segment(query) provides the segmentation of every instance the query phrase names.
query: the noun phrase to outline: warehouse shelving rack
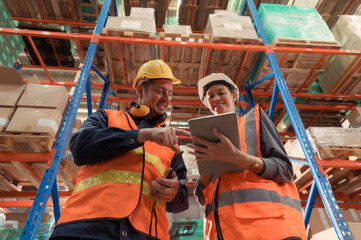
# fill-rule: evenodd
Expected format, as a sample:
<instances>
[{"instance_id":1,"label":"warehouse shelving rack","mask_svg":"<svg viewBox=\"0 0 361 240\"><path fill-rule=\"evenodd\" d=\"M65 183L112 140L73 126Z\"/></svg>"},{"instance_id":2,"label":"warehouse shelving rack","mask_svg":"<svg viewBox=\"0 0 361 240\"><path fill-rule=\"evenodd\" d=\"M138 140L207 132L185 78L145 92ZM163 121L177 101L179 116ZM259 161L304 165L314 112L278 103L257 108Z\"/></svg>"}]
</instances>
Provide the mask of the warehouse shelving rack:
<instances>
[{"instance_id":1,"label":"warehouse shelving rack","mask_svg":"<svg viewBox=\"0 0 361 240\"><path fill-rule=\"evenodd\" d=\"M38 193L11 193L12 197L35 197L30 214L21 239L34 239L50 195L52 195L55 218L58 219L60 215L60 205L59 196L64 197L69 196L71 192L58 192L57 188L56 175L70 131L81 99L99 100L99 97L90 96L86 99L82 97L85 85L89 84L89 73L92 67L91 63L99 41L112 41L122 43L137 43L164 46L181 46L207 48L209 53L211 49L225 49L255 51L261 51L266 52L276 80L276 86L282 97L284 104L276 104L277 91L273 92L253 91L249 88L247 94L273 96L273 101L269 104L262 104L271 109L278 107L286 108L287 112L291 113L291 120L300 141L313 175L314 179L307 203L305 219L306 225L318 191L340 239L353 239L343 218L328 182L323 173L323 167L337 167L360 168L357 164L347 161L338 160L328 161L318 160L309 142L296 108L317 109L321 111L327 109L339 109L350 110L354 107L338 106L313 106L305 104L294 104L291 96L302 97L317 97L332 98L361 99L359 95L304 93L299 91L293 94L289 92L274 56L273 52L300 52L315 53L327 55L338 54L361 55L361 51L355 52L350 52L342 50L290 48L286 47L275 47L270 45L258 16L257 11L252 0L247 0L247 4L250 8L258 33L263 39L265 45L261 46L203 43L197 43L113 37L100 36L101 30L105 23L110 4L110 0L105 1L96 26L93 35L40 32L40 31L5 29L0 29L1 34L16 34L26 36L30 41L32 36L70 39L77 41L84 40L91 40L91 45L86 55L78 83L54 82L48 72L49 81L40 81L44 84L52 84L68 86L76 86L76 90L73 96L52 153L0 153L0 159L11 159L20 161L31 158L48 162L48 167L44 175ZM172 103L182 104L201 105L200 101L178 100L173 100ZM177 87L174 92L197 92L194 88ZM130 102L128 98L111 97L115 101ZM109 86L114 89L123 89L130 90L130 87L121 87L114 85ZM102 88L103 84L90 84L91 87ZM348 201L356 198L342 196L343 200ZM25 202L19 202L18 206L29 205L29 201ZM47 66L41 61L41 66L47 73ZM306 195L300 195L304 199ZM357 66L353 69L357 71ZM34 49L37 47L32 44Z\"/></svg>"},{"instance_id":2,"label":"warehouse shelving rack","mask_svg":"<svg viewBox=\"0 0 361 240\"><path fill-rule=\"evenodd\" d=\"M320 194L326 210L333 225L339 239L354 239L343 216L336 200L333 194L331 186L324 174L323 170L317 163L318 158L310 142L298 112L294 104L291 96L284 79L282 73L267 36L257 12L256 6L254 4L253 0L248 0L243 8L249 7L256 30L259 36L261 36L264 42L267 47L266 56L273 72L266 77L274 77L276 81L276 84L274 88L270 110L270 116L273 116L274 107L279 91L289 114L292 124L300 143L306 158L313 177L313 181L305 210L305 214L304 219L306 227L307 226L315 200L317 192ZM252 95L249 90L250 95L251 103L252 101ZM312 71L318 68L315 67Z\"/></svg>"}]
</instances>

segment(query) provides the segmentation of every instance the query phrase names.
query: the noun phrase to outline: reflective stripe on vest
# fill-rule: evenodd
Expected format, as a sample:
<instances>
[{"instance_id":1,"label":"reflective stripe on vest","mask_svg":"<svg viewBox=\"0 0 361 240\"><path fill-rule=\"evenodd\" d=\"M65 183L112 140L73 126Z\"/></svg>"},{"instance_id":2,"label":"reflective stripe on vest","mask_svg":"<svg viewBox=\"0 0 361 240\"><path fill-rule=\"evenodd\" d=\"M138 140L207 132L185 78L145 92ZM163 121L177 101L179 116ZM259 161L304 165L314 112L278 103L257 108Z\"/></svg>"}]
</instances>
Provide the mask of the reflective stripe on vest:
<instances>
[{"instance_id":1,"label":"reflective stripe on vest","mask_svg":"<svg viewBox=\"0 0 361 240\"><path fill-rule=\"evenodd\" d=\"M145 161L150 163L154 165L157 169L160 175L162 176L164 175L166 170L163 164L158 156L153 155L146 152L145 155ZM143 149L142 147L138 147L138 148L131 150L130 152L134 153L138 155L142 155L143 153Z\"/></svg>"},{"instance_id":2,"label":"reflective stripe on vest","mask_svg":"<svg viewBox=\"0 0 361 240\"><path fill-rule=\"evenodd\" d=\"M276 239L278 240L293 236L304 239L306 238L301 206L297 189L293 182L287 183L277 183L271 180L267 180L248 170L228 173L221 173L221 178L218 174L213 175L210 183L203 191L206 200L204 234L206 239L216 239L217 235L215 209L215 197L217 197L219 225L224 239ZM263 109L258 105L246 115L239 118L238 121L242 152L262 158L261 145L261 112ZM216 190L219 183L218 197L216 195Z\"/></svg>"},{"instance_id":3,"label":"reflective stripe on vest","mask_svg":"<svg viewBox=\"0 0 361 240\"><path fill-rule=\"evenodd\" d=\"M218 195L218 200L219 208L221 208L228 205L232 205L236 203L261 202L281 203L288 206L293 208L300 212L302 212L300 201L296 199L292 199L291 197L287 196L280 196L277 191L272 191L264 189L240 189L229 192L224 192ZM215 207L215 199L213 199L212 203L206 205L205 212L205 216L207 216L214 211Z\"/></svg>"},{"instance_id":4,"label":"reflective stripe on vest","mask_svg":"<svg viewBox=\"0 0 361 240\"><path fill-rule=\"evenodd\" d=\"M150 184L156 178L164 176L166 170L170 165L175 153L170 148L146 141L143 146L132 150L118 155L112 159L82 166L76 177L76 185L73 193L68 200L60 218L57 224L61 224L79 221L111 219L120 219L128 217L133 227L136 231L141 232L145 235L149 234L149 228L151 212L154 201ZM166 215L166 203L162 201L158 200L155 209L157 218L158 234L158 238L163 239L169 239L168 221ZM137 129L137 127L132 119L127 120L124 113L115 111L105 110L108 116L108 127L115 127L125 129L123 130ZM142 180L143 154L143 147L145 150L144 157L145 155L144 175ZM152 235L154 238L155 232L155 225L153 220Z\"/></svg>"},{"instance_id":5,"label":"reflective stripe on vest","mask_svg":"<svg viewBox=\"0 0 361 240\"><path fill-rule=\"evenodd\" d=\"M141 174L137 172L121 171L109 171L107 172L103 172L81 181L76 185L72 194L73 194L81 190L96 186L103 184L114 183L140 184ZM147 182L143 181L142 193L148 197L154 202L154 198L152 195L152 191L150 186ZM159 201L156 202L162 209L162 210L166 212L166 203Z\"/></svg>"}]
</instances>

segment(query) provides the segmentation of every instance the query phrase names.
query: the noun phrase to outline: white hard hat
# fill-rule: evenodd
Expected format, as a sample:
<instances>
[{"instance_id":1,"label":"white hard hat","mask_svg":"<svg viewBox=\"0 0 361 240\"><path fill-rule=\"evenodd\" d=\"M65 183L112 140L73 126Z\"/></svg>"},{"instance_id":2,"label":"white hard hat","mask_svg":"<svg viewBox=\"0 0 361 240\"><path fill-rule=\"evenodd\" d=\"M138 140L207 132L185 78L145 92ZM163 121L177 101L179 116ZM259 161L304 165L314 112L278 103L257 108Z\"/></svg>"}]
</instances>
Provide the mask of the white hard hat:
<instances>
[{"instance_id":1,"label":"white hard hat","mask_svg":"<svg viewBox=\"0 0 361 240\"><path fill-rule=\"evenodd\" d=\"M237 86L228 76L223 73L213 73L203 78L198 81L198 91L200 100L202 101L205 106L207 106L207 103L204 97L204 86L212 82L217 81L222 81L222 80L228 83L235 88L237 96L237 102L236 100L237 104L239 100L239 90Z\"/></svg>"}]
</instances>

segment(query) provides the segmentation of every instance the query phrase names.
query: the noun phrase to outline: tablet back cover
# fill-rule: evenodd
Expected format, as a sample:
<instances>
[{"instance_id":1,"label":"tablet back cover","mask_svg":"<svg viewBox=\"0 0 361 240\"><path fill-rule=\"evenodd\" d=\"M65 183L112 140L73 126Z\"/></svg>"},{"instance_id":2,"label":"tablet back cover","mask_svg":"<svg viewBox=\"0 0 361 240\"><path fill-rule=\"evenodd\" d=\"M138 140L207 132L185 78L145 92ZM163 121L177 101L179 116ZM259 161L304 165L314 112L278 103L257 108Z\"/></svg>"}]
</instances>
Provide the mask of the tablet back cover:
<instances>
[{"instance_id":1,"label":"tablet back cover","mask_svg":"<svg viewBox=\"0 0 361 240\"><path fill-rule=\"evenodd\" d=\"M238 118L236 112L230 112L232 113L227 113L191 119L188 121L190 129L192 135L200 137L212 142L217 142L221 141L213 134L212 128L216 128L231 141L236 148L241 149L239 132L238 129ZM232 163L225 162L224 159L219 159L219 161L210 160L210 161L207 160L197 161L197 163L200 175L213 174L221 172L228 172L241 171L245 169ZM202 145L194 140L193 142L194 145Z\"/></svg>"}]
</instances>

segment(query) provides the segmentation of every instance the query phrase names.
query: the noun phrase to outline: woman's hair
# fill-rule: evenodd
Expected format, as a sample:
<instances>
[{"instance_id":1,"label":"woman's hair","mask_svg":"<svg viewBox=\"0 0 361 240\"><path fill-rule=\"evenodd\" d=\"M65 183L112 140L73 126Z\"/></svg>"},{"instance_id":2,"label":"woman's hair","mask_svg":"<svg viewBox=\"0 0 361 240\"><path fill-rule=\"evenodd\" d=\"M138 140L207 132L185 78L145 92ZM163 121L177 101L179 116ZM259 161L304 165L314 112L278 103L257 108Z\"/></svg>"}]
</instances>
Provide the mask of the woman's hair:
<instances>
[{"instance_id":1,"label":"woman's hair","mask_svg":"<svg viewBox=\"0 0 361 240\"><path fill-rule=\"evenodd\" d=\"M218 80L210 82L203 87L203 96L202 98L203 100L206 95L207 91L210 87L214 85L221 84L227 87L232 94L235 92L236 92L236 88L232 85L224 80Z\"/></svg>"}]
</instances>

